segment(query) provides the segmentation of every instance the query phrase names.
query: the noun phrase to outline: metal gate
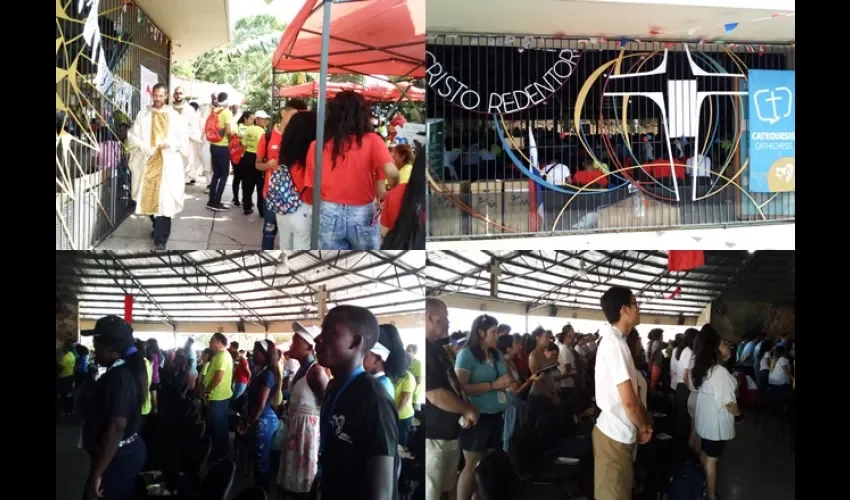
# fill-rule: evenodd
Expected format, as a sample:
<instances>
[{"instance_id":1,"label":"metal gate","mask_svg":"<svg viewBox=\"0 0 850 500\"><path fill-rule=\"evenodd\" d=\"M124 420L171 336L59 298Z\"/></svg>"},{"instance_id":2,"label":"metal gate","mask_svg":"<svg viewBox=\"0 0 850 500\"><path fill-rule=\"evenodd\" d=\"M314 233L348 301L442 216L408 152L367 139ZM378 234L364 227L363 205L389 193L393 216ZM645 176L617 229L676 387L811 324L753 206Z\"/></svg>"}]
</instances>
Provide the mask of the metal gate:
<instances>
[{"instance_id":1,"label":"metal gate","mask_svg":"<svg viewBox=\"0 0 850 500\"><path fill-rule=\"evenodd\" d=\"M550 233L604 232L760 223L794 219L795 192L753 193L748 189L747 94L748 69L794 69L794 47L736 44L627 43L534 37L430 35L427 51L427 116L442 144L429 144L430 185L429 238L444 239Z\"/></svg>"},{"instance_id":2,"label":"metal gate","mask_svg":"<svg viewBox=\"0 0 850 500\"><path fill-rule=\"evenodd\" d=\"M56 17L56 250L94 248L117 228L134 209L129 191L130 180L126 153L123 148L127 132L141 105L142 84L153 79L167 83L170 69L171 42L135 4L120 0L101 0L93 14L87 4L78 10L78 1L58 0Z\"/></svg>"}]
</instances>

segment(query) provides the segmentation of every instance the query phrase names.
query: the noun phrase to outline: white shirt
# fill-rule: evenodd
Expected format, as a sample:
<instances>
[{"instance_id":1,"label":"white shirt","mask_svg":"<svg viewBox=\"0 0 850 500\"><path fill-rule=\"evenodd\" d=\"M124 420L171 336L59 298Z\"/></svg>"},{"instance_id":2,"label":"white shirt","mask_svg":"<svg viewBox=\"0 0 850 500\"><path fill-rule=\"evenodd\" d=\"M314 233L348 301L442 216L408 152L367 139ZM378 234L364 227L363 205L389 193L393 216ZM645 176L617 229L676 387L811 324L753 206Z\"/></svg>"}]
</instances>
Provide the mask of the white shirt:
<instances>
[{"instance_id":1,"label":"white shirt","mask_svg":"<svg viewBox=\"0 0 850 500\"><path fill-rule=\"evenodd\" d=\"M760 362L759 371L765 370L769 370L770 352L766 352L761 358Z\"/></svg>"},{"instance_id":2,"label":"white shirt","mask_svg":"<svg viewBox=\"0 0 850 500\"><path fill-rule=\"evenodd\" d=\"M567 344L559 344L559 354L558 358L559 366L559 370L561 374L570 376L560 379L560 386L563 388L573 388L575 385L574 375L576 370L573 353ZM571 365L568 373L566 369L566 365Z\"/></svg>"},{"instance_id":3,"label":"white shirt","mask_svg":"<svg viewBox=\"0 0 850 500\"><path fill-rule=\"evenodd\" d=\"M787 385L791 383L790 377L785 372L783 367L791 365L788 359L784 357L780 357L775 364L769 375L768 382L771 385Z\"/></svg>"},{"instance_id":4,"label":"white shirt","mask_svg":"<svg viewBox=\"0 0 850 500\"><path fill-rule=\"evenodd\" d=\"M679 360L676 359L675 355L675 351L671 354L670 361L670 387L675 390L678 383L678 370Z\"/></svg>"},{"instance_id":5,"label":"white shirt","mask_svg":"<svg viewBox=\"0 0 850 500\"><path fill-rule=\"evenodd\" d=\"M678 365L678 383L685 383L684 379L685 371L693 369L694 363L694 353L690 348L686 347L682 349ZM690 391L694 390L692 382L687 385Z\"/></svg>"},{"instance_id":6,"label":"white shirt","mask_svg":"<svg viewBox=\"0 0 850 500\"><path fill-rule=\"evenodd\" d=\"M735 379L726 368L720 365L715 365L709 371L697 393L695 416L695 422L696 432L701 438L716 441L724 441L735 438L734 417L725 406L731 402L736 402L736 392L737 384Z\"/></svg>"},{"instance_id":7,"label":"white shirt","mask_svg":"<svg viewBox=\"0 0 850 500\"><path fill-rule=\"evenodd\" d=\"M624 335L612 326L606 325L600 332L605 341L601 343L598 350L595 374L595 391L596 403L601 412L596 422L596 427L608 437L624 444L633 444L636 440L637 429L628 417L619 393L617 385L629 380L636 397L638 397L638 383L637 372L625 339Z\"/></svg>"},{"instance_id":8,"label":"white shirt","mask_svg":"<svg viewBox=\"0 0 850 500\"><path fill-rule=\"evenodd\" d=\"M556 163L545 166L544 171L548 181L555 185L562 185L568 183L571 177L569 167L560 163Z\"/></svg>"},{"instance_id":9,"label":"white shirt","mask_svg":"<svg viewBox=\"0 0 850 500\"><path fill-rule=\"evenodd\" d=\"M702 155L697 155L688 159L686 163L687 167L696 167L696 172L697 177L710 177L711 166L712 166L710 158Z\"/></svg>"}]
</instances>

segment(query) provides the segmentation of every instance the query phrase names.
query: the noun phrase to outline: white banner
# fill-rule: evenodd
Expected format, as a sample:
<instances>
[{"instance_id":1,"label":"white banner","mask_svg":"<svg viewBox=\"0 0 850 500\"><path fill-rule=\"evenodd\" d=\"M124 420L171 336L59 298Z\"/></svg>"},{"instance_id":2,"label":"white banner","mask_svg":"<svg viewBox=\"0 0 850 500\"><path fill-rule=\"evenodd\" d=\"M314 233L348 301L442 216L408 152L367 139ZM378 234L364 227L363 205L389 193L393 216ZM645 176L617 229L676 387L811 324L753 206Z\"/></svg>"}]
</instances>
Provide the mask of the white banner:
<instances>
[{"instance_id":1,"label":"white banner","mask_svg":"<svg viewBox=\"0 0 850 500\"><path fill-rule=\"evenodd\" d=\"M153 88L159 81L158 75L140 64L141 75L139 88L141 96L141 109L152 105L152 92Z\"/></svg>"}]
</instances>

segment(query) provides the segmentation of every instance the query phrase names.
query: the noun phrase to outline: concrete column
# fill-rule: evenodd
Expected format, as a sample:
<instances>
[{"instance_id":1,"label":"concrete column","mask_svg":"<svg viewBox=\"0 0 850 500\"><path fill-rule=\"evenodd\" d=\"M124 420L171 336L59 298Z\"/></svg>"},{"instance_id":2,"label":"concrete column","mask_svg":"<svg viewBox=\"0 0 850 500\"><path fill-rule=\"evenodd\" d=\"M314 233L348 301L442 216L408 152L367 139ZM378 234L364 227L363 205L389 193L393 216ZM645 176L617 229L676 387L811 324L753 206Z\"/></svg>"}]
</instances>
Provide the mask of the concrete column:
<instances>
[{"instance_id":1,"label":"concrete column","mask_svg":"<svg viewBox=\"0 0 850 500\"><path fill-rule=\"evenodd\" d=\"M711 310L713 302L710 302L700 314L697 319L697 325L702 325L711 323Z\"/></svg>"},{"instance_id":2,"label":"concrete column","mask_svg":"<svg viewBox=\"0 0 850 500\"><path fill-rule=\"evenodd\" d=\"M80 328L78 304L75 301L57 300L56 309L56 348L61 348L65 341L70 340L78 342L80 338Z\"/></svg>"},{"instance_id":3,"label":"concrete column","mask_svg":"<svg viewBox=\"0 0 850 500\"><path fill-rule=\"evenodd\" d=\"M490 271L490 296L494 298L498 298L498 291L499 277L501 272L500 270L498 261L494 258L491 261L489 269Z\"/></svg>"},{"instance_id":4,"label":"concrete column","mask_svg":"<svg viewBox=\"0 0 850 500\"><path fill-rule=\"evenodd\" d=\"M322 285L320 290L316 294L317 310L318 320L321 322L327 313L327 306L328 294L326 285Z\"/></svg>"}]
</instances>

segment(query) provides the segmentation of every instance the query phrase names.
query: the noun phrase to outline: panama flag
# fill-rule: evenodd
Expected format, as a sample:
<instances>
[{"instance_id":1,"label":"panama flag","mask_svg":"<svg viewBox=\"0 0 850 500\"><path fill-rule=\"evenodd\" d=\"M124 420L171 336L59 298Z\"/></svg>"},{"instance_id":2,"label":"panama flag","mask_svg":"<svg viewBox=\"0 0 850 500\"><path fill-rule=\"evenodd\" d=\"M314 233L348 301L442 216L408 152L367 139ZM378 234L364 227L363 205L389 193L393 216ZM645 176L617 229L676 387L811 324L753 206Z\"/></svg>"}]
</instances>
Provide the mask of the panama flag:
<instances>
[{"instance_id":1,"label":"panama flag","mask_svg":"<svg viewBox=\"0 0 850 500\"><path fill-rule=\"evenodd\" d=\"M545 222L544 211L544 201L543 190L540 184L532 179L530 179L529 192L529 205L531 212L530 230L534 232L542 230ZM540 172L540 166L538 158L538 151L532 128L529 126L529 144L530 170L536 172Z\"/></svg>"}]
</instances>

